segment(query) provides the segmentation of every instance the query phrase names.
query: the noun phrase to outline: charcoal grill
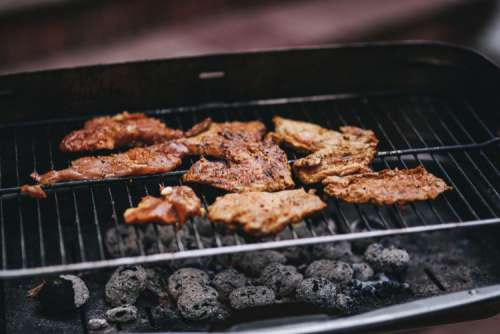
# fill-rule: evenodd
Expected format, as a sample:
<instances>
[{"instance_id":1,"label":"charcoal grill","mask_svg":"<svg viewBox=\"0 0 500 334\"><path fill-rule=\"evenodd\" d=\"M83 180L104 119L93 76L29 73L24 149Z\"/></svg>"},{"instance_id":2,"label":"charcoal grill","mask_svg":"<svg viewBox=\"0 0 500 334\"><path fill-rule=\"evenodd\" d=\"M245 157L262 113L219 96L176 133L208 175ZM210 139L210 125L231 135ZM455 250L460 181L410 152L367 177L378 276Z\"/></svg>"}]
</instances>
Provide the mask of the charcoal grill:
<instances>
[{"instance_id":1,"label":"charcoal grill","mask_svg":"<svg viewBox=\"0 0 500 334\"><path fill-rule=\"evenodd\" d=\"M100 66L0 76L0 100L3 122L0 129L0 279L112 267L125 264L146 263L346 240L478 227L500 223L499 120L499 100L495 90L500 84L499 69L481 56L469 50L440 44L422 43L398 43L324 47L240 53ZM137 234L137 255L126 254L120 241L121 256L111 257L105 245L107 229L123 224L122 213L146 194L159 194L158 184L179 185L181 176L192 161L188 161L177 171L151 176L90 181L66 182L47 187L48 198L44 200L31 199L19 193L20 184L30 183L29 173L63 168L78 155L61 154L56 147L63 135L81 126L84 120L97 115L124 111L143 111L164 121L170 126L185 129L208 116L217 121L260 119L272 129L271 118L276 115L309 121L331 128L347 124L373 129L380 140L379 151L374 162L374 169L414 167L421 164L452 186L453 190L435 200L403 206L349 205L329 198L328 209L324 213L293 226L271 239L252 239L240 234L233 234L198 217L183 228L196 242L185 243L185 234L176 233L177 251L168 251L159 239L144 241L145 227L135 227L130 231ZM355 329L423 314L498 298L498 286L490 286L471 294L462 291L440 300L435 308L429 307L430 303L396 306L389 320L381 312L310 327L282 328L299 332ZM204 187L195 187L206 207L219 193ZM159 229L170 228L154 226L156 236L160 235Z\"/></svg>"}]
</instances>

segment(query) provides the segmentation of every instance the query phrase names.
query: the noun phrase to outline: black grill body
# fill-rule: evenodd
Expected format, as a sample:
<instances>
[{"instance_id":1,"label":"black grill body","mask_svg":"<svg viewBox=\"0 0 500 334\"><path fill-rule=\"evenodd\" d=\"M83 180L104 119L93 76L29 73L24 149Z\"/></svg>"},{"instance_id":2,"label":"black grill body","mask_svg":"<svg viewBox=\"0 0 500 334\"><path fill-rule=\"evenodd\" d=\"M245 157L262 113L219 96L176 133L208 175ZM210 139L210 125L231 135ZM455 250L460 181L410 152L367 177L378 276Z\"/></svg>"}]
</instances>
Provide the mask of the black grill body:
<instances>
[{"instance_id":1,"label":"black grill body","mask_svg":"<svg viewBox=\"0 0 500 334\"><path fill-rule=\"evenodd\" d=\"M494 225L469 232L462 229L500 223L499 123L499 98L495 90L500 80L499 69L475 52L447 45L422 43L339 46L243 53L91 67L12 75L0 77L0 104L2 108L0 131L0 277L8 278L111 267L127 263L141 263L334 241L417 233L400 239L423 260L428 239L444 248L434 251L465 259L453 268L477 268L477 274L460 286L450 277L444 278L422 263L417 264L414 285L426 291L408 300L461 291L449 300L429 301L413 306L398 305L389 318L380 316L389 313L366 313L350 320L331 322L330 317L317 319L318 325L305 326L302 318L295 327L283 329L301 332L366 329L443 311L495 300L500 291L492 285L498 281L491 254L498 252L496 243L488 240L488 232L497 230ZM117 259L108 253L104 242L109 228L122 224L122 213L146 194L158 194L158 184L177 185L183 172L192 161L174 172L153 176L107 180L68 182L48 188L49 199L33 200L19 194L19 186L30 182L29 173L63 168L78 155L61 154L57 149L60 138L92 116L123 111L142 111L160 118L171 126L185 129L208 116L217 121L261 119L272 129L271 118L276 115L309 121L333 128L347 124L373 129L381 141L373 169L414 167L420 164L447 181L454 189L436 200L412 204L403 208L395 206L349 205L330 199L328 210L283 232L273 240L256 240L233 234L202 220L190 221L185 228L194 238L194 243L177 236L177 252L168 252L159 238L145 240L146 227L131 227L129 232L137 235L137 253L130 256L124 252ZM27 281L3 282L3 305L15 305L5 311L4 328L15 328L16 310L27 309L18 299ZM205 187L195 187L207 205L219 194ZM450 251L454 240L466 240L468 247L459 255ZM81 323L89 315L82 310L81 319L69 319L68 323ZM157 237L165 227L154 226ZM461 290L481 288L487 289L468 293ZM442 308L417 307L439 304ZM265 331L274 324L265 323ZM445 230L436 234L422 233Z\"/></svg>"}]
</instances>

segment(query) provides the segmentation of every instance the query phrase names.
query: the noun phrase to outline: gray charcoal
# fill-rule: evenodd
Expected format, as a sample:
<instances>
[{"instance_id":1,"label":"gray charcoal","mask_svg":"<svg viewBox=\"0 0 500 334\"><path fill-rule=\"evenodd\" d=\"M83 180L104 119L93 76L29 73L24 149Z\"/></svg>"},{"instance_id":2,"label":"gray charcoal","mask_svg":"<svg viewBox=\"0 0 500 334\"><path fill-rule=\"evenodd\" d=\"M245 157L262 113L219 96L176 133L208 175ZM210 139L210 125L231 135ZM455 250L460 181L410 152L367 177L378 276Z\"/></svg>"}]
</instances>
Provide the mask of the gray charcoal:
<instances>
[{"instance_id":1,"label":"gray charcoal","mask_svg":"<svg viewBox=\"0 0 500 334\"><path fill-rule=\"evenodd\" d=\"M336 295L335 300L335 308L339 311L343 313L348 314L353 313L355 310L355 302L350 296L340 293Z\"/></svg>"},{"instance_id":2,"label":"gray charcoal","mask_svg":"<svg viewBox=\"0 0 500 334\"><path fill-rule=\"evenodd\" d=\"M177 301L177 306L179 311L183 318L194 321L210 320L216 318L221 306L217 299L218 295L214 288L193 284L188 287L184 287Z\"/></svg>"},{"instance_id":3,"label":"gray charcoal","mask_svg":"<svg viewBox=\"0 0 500 334\"><path fill-rule=\"evenodd\" d=\"M276 251L268 250L263 251L244 253L237 257L235 263L237 267L247 274L251 276L259 276L263 269L272 263L279 263L284 264L286 261L286 257L282 254Z\"/></svg>"},{"instance_id":4,"label":"gray charcoal","mask_svg":"<svg viewBox=\"0 0 500 334\"><path fill-rule=\"evenodd\" d=\"M353 280L349 285L349 294L354 297L371 297L384 298L398 294L403 293L409 290L410 286L406 283L402 283L395 280L392 280L383 274L378 274L374 280L366 281Z\"/></svg>"},{"instance_id":5,"label":"gray charcoal","mask_svg":"<svg viewBox=\"0 0 500 334\"><path fill-rule=\"evenodd\" d=\"M351 244L346 241L340 241L342 242L319 244L311 246L313 258L320 259L340 260L349 261L352 256Z\"/></svg>"},{"instance_id":6,"label":"gray charcoal","mask_svg":"<svg viewBox=\"0 0 500 334\"><path fill-rule=\"evenodd\" d=\"M60 278L62 278L71 282L72 284L73 289L74 293L74 303L77 308L78 308L84 305L87 301L90 295L88 288L85 283L81 278L74 275L61 275Z\"/></svg>"},{"instance_id":7,"label":"gray charcoal","mask_svg":"<svg viewBox=\"0 0 500 334\"><path fill-rule=\"evenodd\" d=\"M236 289L230 294L229 299L231 307L238 310L254 307L269 305L275 303L276 298L273 290L267 287L263 286L249 286Z\"/></svg>"},{"instance_id":8,"label":"gray charcoal","mask_svg":"<svg viewBox=\"0 0 500 334\"><path fill-rule=\"evenodd\" d=\"M375 274L373 269L372 269L370 265L365 262L358 262L360 263L356 263L352 264L352 268L354 272L354 278L359 280L364 281L371 279L374 275Z\"/></svg>"},{"instance_id":9,"label":"gray charcoal","mask_svg":"<svg viewBox=\"0 0 500 334\"><path fill-rule=\"evenodd\" d=\"M110 326L106 319L98 318L93 318L95 319L90 319L88 322L88 326L89 330L93 331L102 330L109 328Z\"/></svg>"},{"instance_id":10,"label":"gray charcoal","mask_svg":"<svg viewBox=\"0 0 500 334\"><path fill-rule=\"evenodd\" d=\"M366 261L377 271L388 273L403 273L408 268L410 259L409 255L407 251L403 249L399 249L392 246L386 248L382 244L378 243L374 243L369 246L366 250L364 256Z\"/></svg>"},{"instance_id":11,"label":"gray charcoal","mask_svg":"<svg viewBox=\"0 0 500 334\"><path fill-rule=\"evenodd\" d=\"M158 305L151 309L151 315L153 320L156 325L161 328L170 327L170 325L182 321L180 314L176 306L170 303L167 303Z\"/></svg>"},{"instance_id":12,"label":"gray charcoal","mask_svg":"<svg viewBox=\"0 0 500 334\"><path fill-rule=\"evenodd\" d=\"M113 257L122 257L122 249L124 256L133 256L141 254L138 247L138 237L135 229L131 226L121 225L107 229L105 243L107 252Z\"/></svg>"},{"instance_id":13,"label":"gray charcoal","mask_svg":"<svg viewBox=\"0 0 500 334\"><path fill-rule=\"evenodd\" d=\"M175 235L174 226L165 226L159 225L157 226L158 232L158 237L161 241L164 246L168 246L171 242L171 241L175 239Z\"/></svg>"},{"instance_id":14,"label":"gray charcoal","mask_svg":"<svg viewBox=\"0 0 500 334\"><path fill-rule=\"evenodd\" d=\"M301 246L297 246L295 247L290 247L284 248L281 252L286 258L286 262L292 264L297 265L301 265L305 263L309 263L311 260L311 253L307 247Z\"/></svg>"},{"instance_id":15,"label":"gray charcoal","mask_svg":"<svg viewBox=\"0 0 500 334\"><path fill-rule=\"evenodd\" d=\"M164 273L158 268L146 268L146 282L145 289L148 295L152 297L155 301L160 302L164 302L168 300L168 296L167 285L164 278Z\"/></svg>"},{"instance_id":16,"label":"gray charcoal","mask_svg":"<svg viewBox=\"0 0 500 334\"><path fill-rule=\"evenodd\" d=\"M117 306L129 304L134 304L143 291L145 290L146 286L147 275L145 269L141 266L126 266L117 268L105 286L105 300L113 306Z\"/></svg>"},{"instance_id":17,"label":"gray charcoal","mask_svg":"<svg viewBox=\"0 0 500 334\"><path fill-rule=\"evenodd\" d=\"M313 278L308 278L302 281L297 288L296 293L297 299L303 302L315 305L324 308L331 308L335 306L336 302L336 296L337 290L335 284L328 280L324 278L318 277L311 277Z\"/></svg>"},{"instance_id":18,"label":"gray charcoal","mask_svg":"<svg viewBox=\"0 0 500 334\"><path fill-rule=\"evenodd\" d=\"M170 276L168 280L168 289L171 296L176 300L181 294L184 287L193 283L203 285L207 285L210 283L210 279L207 273L199 269L195 268L180 268Z\"/></svg>"},{"instance_id":19,"label":"gray charcoal","mask_svg":"<svg viewBox=\"0 0 500 334\"><path fill-rule=\"evenodd\" d=\"M122 323L131 322L137 320L138 312L137 308L135 306L131 305L122 305L124 306L119 306L109 310L106 312L106 316L109 321L117 323Z\"/></svg>"},{"instance_id":20,"label":"gray charcoal","mask_svg":"<svg viewBox=\"0 0 500 334\"><path fill-rule=\"evenodd\" d=\"M280 298L288 296L294 293L297 287L303 279L303 275L297 271L296 267L289 265L285 265L278 263L273 263L264 268L259 279L259 283L270 288L274 291L276 296Z\"/></svg>"},{"instance_id":21,"label":"gray charcoal","mask_svg":"<svg viewBox=\"0 0 500 334\"><path fill-rule=\"evenodd\" d=\"M84 281L80 278L74 275L61 275L56 278L45 282L42 286L38 294L38 298L43 309L49 313L56 312L61 312L74 310L85 304L89 298L89 291Z\"/></svg>"},{"instance_id":22,"label":"gray charcoal","mask_svg":"<svg viewBox=\"0 0 500 334\"><path fill-rule=\"evenodd\" d=\"M216 274L212 280L212 284L219 293L219 294L223 300L226 300L231 292L235 289L245 286L247 282L247 278L243 274L232 268L230 268Z\"/></svg>"},{"instance_id":23,"label":"gray charcoal","mask_svg":"<svg viewBox=\"0 0 500 334\"><path fill-rule=\"evenodd\" d=\"M222 322L228 319L231 315L231 311L228 307L221 303L219 303L219 307L210 320L212 322Z\"/></svg>"},{"instance_id":24,"label":"gray charcoal","mask_svg":"<svg viewBox=\"0 0 500 334\"><path fill-rule=\"evenodd\" d=\"M356 253L362 255L370 244L376 242L374 238L362 238L351 241L352 250ZM350 228L353 233L362 232L366 232L370 231L365 225L362 221L358 220L351 224ZM368 217L367 219L370 225L374 229L384 229L384 224L380 220Z\"/></svg>"},{"instance_id":25,"label":"gray charcoal","mask_svg":"<svg viewBox=\"0 0 500 334\"><path fill-rule=\"evenodd\" d=\"M346 283L352 280L353 276L353 270L350 265L344 262L340 261L336 261L323 259L312 262L307 268L305 272L305 277L320 277L325 278L333 282L338 283Z\"/></svg>"}]
</instances>

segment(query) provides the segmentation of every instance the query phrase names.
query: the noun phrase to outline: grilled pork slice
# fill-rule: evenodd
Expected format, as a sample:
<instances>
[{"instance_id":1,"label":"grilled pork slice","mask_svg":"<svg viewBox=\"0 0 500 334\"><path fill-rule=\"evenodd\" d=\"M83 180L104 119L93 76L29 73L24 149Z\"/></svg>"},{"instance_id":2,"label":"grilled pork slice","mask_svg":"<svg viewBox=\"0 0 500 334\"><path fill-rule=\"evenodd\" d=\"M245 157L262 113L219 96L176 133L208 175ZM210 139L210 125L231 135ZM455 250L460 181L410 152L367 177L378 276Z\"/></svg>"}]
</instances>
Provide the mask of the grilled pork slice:
<instances>
[{"instance_id":1,"label":"grilled pork slice","mask_svg":"<svg viewBox=\"0 0 500 334\"><path fill-rule=\"evenodd\" d=\"M191 166L187 173L183 175L183 180L187 182L207 184L217 188L232 192L265 191L277 191L292 188L294 184L291 173L286 154L273 141L255 142L227 141L217 152L217 158L222 158L224 161L212 161L202 158Z\"/></svg>"},{"instance_id":2,"label":"grilled pork slice","mask_svg":"<svg viewBox=\"0 0 500 334\"><path fill-rule=\"evenodd\" d=\"M148 117L141 113L135 113L131 114L124 112L114 116L98 117L85 122L83 129L76 130L65 136L60 144L60 150L66 152L80 152L84 151L109 150L121 147L132 146L144 146L182 137L183 131L168 128L164 123L157 119Z\"/></svg>"},{"instance_id":3,"label":"grilled pork slice","mask_svg":"<svg viewBox=\"0 0 500 334\"><path fill-rule=\"evenodd\" d=\"M278 233L284 229L287 225L297 222L325 208L326 204L312 191L306 193L303 188L272 193L266 192L249 192L237 194L227 194L217 198L215 202L208 208L208 216L210 220L225 224L231 229L235 229L239 227L248 234L256 236L263 236Z\"/></svg>"},{"instance_id":4,"label":"grilled pork slice","mask_svg":"<svg viewBox=\"0 0 500 334\"><path fill-rule=\"evenodd\" d=\"M188 149L191 155L202 155L223 158L226 150L227 146L236 143L243 143L261 141L266 131L265 125L261 122L257 121L245 122L229 122L219 123L213 122L208 118L197 124L185 134L188 138L181 139L179 142L185 145Z\"/></svg>"},{"instance_id":5,"label":"grilled pork slice","mask_svg":"<svg viewBox=\"0 0 500 334\"><path fill-rule=\"evenodd\" d=\"M162 173L171 171L181 165L183 156L187 155L187 147L174 142L167 142L142 148L134 148L122 153L114 154L107 156L83 157L73 161L68 169L50 171L44 174L40 175L35 172L30 176L41 184L49 184L63 181L101 179L115 177L144 175Z\"/></svg>"},{"instance_id":6,"label":"grilled pork slice","mask_svg":"<svg viewBox=\"0 0 500 334\"><path fill-rule=\"evenodd\" d=\"M321 182L325 178L329 176L343 176L358 173L362 173L370 171L369 165L375 157L376 151L374 144L363 144L359 143L356 145L343 144L330 148L325 148L310 154L307 157L296 160L293 164L293 169L296 176L305 184L309 184Z\"/></svg>"},{"instance_id":7,"label":"grilled pork slice","mask_svg":"<svg viewBox=\"0 0 500 334\"><path fill-rule=\"evenodd\" d=\"M439 195L444 192L452 189L441 179L431 174L424 167L420 166L412 169L388 169L377 172L371 172L360 174L341 177L337 176L330 176L323 180L325 194L326 193L331 196L350 203L373 203L379 205L387 205L396 204L403 205L412 202L430 199L434 199Z\"/></svg>"},{"instance_id":8,"label":"grilled pork slice","mask_svg":"<svg viewBox=\"0 0 500 334\"><path fill-rule=\"evenodd\" d=\"M327 148L333 148L339 145L345 144L347 141L350 145L363 144L377 144L378 141L373 131L369 130L365 130L351 126L346 126L340 127L340 132L324 128L318 125L306 122L298 121L280 117L274 117L273 121L275 125L275 130L273 137L293 148L300 151L313 152Z\"/></svg>"},{"instance_id":9,"label":"grilled pork slice","mask_svg":"<svg viewBox=\"0 0 500 334\"><path fill-rule=\"evenodd\" d=\"M42 199L46 198L48 196L47 195L40 185L23 185L20 187L20 191L25 194L33 198Z\"/></svg>"},{"instance_id":10,"label":"grilled pork slice","mask_svg":"<svg viewBox=\"0 0 500 334\"><path fill-rule=\"evenodd\" d=\"M144 197L140 202L137 207L127 209L124 213L124 219L126 224L142 224L147 223L176 224L183 225L188 218L204 215L204 210L201 206L201 201L191 188L186 186L176 186L174 187L162 187L161 192L161 198L150 196Z\"/></svg>"}]
</instances>

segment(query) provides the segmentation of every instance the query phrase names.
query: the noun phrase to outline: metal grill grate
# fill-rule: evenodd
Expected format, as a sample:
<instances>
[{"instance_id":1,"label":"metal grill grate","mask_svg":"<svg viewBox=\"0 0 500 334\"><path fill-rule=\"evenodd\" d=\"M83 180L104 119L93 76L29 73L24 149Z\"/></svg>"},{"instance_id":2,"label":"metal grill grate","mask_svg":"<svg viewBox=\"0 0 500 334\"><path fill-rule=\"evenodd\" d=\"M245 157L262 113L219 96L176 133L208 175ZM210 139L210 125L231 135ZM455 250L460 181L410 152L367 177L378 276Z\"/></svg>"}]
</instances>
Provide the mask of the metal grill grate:
<instances>
[{"instance_id":1,"label":"metal grill grate","mask_svg":"<svg viewBox=\"0 0 500 334\"><path fill-rule=\"evenodd\" d=\"M200 217L191 221L179 232L168 226L123 226L122 215L125 209L135 204L146 194L158 195L158 184L177 185L181 183L180 176L193 161L188 161L177 171L159 175L108 180L64 182L51 187L46 200L36 200L19 195L19 185L29 183L29 174L34 170L41 172L63 168L77 156L59 153L56 146L64 134L81 126L83 119L59 120L2 126L0 136L0 277L12 277L108 267L126 264L160 261L344 240L500 223L500 181L498 145L500 138L495 137L487 115L481 115L467 102L441 96L425 95L388 94L360 96L328 96L160 110L150 112L171 126L185 129L208 116L217 121L261 119L272 129L271 118L276 115L313 122L332 128L345 124L356 125L374 130L380 140L379 152L373 164L374 169L415 167L420 164L452 186L453 190L432 201L419 202L403 207L394 206L352 205L329 199L327 211L293 226L273 238L258 240L232 233ZM220 193L203 186L194 186L195 191L202 197L205 207ZM116 252L111 255L108 239L112 236ZM125 229L124 233L110 234L113 229Z\"/></svg>"}]
</instances>

